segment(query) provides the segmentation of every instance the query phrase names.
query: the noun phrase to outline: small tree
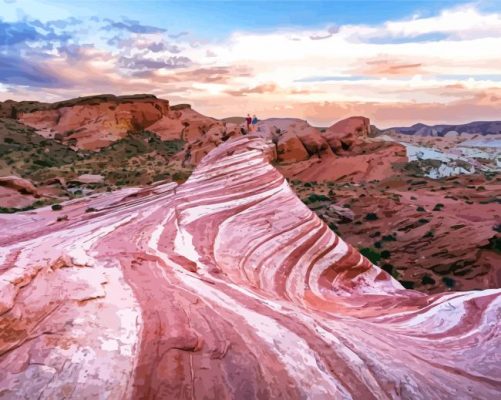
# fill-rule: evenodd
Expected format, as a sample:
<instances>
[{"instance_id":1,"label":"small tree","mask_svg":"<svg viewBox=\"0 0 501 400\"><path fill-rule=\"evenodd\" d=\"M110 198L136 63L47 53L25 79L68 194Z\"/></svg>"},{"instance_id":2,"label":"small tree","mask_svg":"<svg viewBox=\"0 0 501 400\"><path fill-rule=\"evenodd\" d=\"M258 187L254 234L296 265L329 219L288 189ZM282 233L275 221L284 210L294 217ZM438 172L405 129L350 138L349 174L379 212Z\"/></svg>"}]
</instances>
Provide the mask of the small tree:
<instances>
[{"instance_id":1,"label":"small tree","mask_svg":"<svg viewBox=\"0 0 501 400\"><path fill-rule=\"evenodd\" d=\"M17 119L18 115L18 111L16 107L13 106L11 109L10 116L11 119Z\"/></svg>"}]
</instances>

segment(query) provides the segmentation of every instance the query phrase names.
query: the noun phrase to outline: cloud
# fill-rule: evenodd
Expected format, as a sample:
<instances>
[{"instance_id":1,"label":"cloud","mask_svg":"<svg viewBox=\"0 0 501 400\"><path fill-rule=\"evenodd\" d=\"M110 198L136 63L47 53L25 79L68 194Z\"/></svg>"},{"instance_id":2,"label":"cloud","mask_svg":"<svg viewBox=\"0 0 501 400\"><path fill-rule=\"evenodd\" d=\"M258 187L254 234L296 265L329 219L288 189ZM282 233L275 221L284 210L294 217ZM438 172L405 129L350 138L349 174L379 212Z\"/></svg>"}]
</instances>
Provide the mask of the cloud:
<instances>
[{"instance_id":1,"label":"cloud","mask_svg":"<svg viewBox=\"0 0 501 400\"><path fill-rule=\"evenodd\" d=\"M139 21L127 19L123 19L123 21L118 22L108 19L104 20L109 24L102 29L109 30L122 30L138 34L149 34L162 33L168 31L162 28L151 26L146 25L142 25Z\"/></svg>"},{"instance_id":2,"label":"cloud","mask_svg":"<svg viewBox=\"0 0 501 400\"><path fill-rule=\"evenodd\" d=\"M34 41L43 38L43 36L37 32L35 28L31 25L25 22L7 23L0 20L0 45L8 46L29 41Z\"/></svg>"},{"instance_id":3,"label":"cloud","mask_svg":"<svg viewBox=\"0 0 501 400\"><path fill-rule=\"evenodd\" d=\"M189 32L185 31L181 31L183 32L180 32L176 34L169 34L168 36L173 39L175 39L179 38L183 36L189 35Z\"/></svg>"},{"instance_id":4,"label":"cloud","mask_svg":"<svg viewBox=\"0 0 501 400\"><path fill-rule=\"evenodd\" d=\"M155 60L142 57L119 57L118 64L122 67L133 70L138 70L159 69L163 68L168 69L173 69L186 67L191 64L191 60L189 58L181 56L174 56L166 58Z\"/></svg>"},{"instance_id":5,"label":"cloud","mask_svg":"<svg viewBox=\"0 0 501 400\"><path fill-rule=\"evenodd\" d=\"M164 42L156 42L148 45L147 48L149 50L156 53L156 52L167 51L174 54L179 53L182 51L178 46L169 44Z\"/></svg>"},{"instance_id":6,"label":"cloud","mask_svg":"<svg viewBox=\"0 0 501 400\"><path fill-rule=\"evenodd\" d=\"M28 61L20 57L9 55L11 56L5 56L0 53L0 82L6 84L49 88L52 87L68 87L68 82L49 66L39 60L32 60Z\"/></svg>"},{"instance_id":7,"label":"cloud","mask_svg":"<svg viewBox=\"0 0 501 400\"><path fill-rule=\"evenodd\" d=\"M264 84L260 85L250 88L244 88L236 90L226 90L225 93L229 94L232 96L245 96L248 94L258 94L271 93L276 91L278 85L271 83L267 84Z\"/></svg>"},{"instance_id":8,"label":"cloud","mask_svg":"<svg viewBox=\"0 0 501 400\"><path fill-rule=\"evenodd\" d=\"M380 58L367 60L364 65L353 71L362 74L367 77L376 76L412 76L418 74L425 74L426 72L423 67L423 63L407 63L398 59Z\"/></svg>"},{"instance_id":9,"label":"cloud","mask_svg":"<svg viewBox=\"0 0 501 400\"><path fill-rule=\"evenodd\" d=\"M335 34L339 32L339 27L335 26L334 26L327 28L327 34L319 35L311 35L308 37L312 40L322 40L330 38ZM295 40L297 39L293 39L291 40Z\"/></svg>"},{"instance_id":10,"label":"cloud","mask_svg":"<svg viewBox=\"0 0 501 400\"><path fill-rule=\"evenodd\" d=\"M0 21L0 80L5 98L33 92L42 100L59 96L58 100L78 95L106 92L118 93L149 92L182 102L189 102L202 112L217 116L238 114L239 110L253 109L263 117L287 115L310 118L315 122L324 124L350 114L366 114L382 125L394 124L442 117L444 122L472 115L468 107L480 116L492 116L501 96L501 78L496 50L501 48L501 13L483 12L471 5L451 8L428 17L419 16L372 25L348 24L320 29L306 28L292 28L263 31L235 32L216 41L182 32L167 35L167 29L148 25L132 19L70 18L43 22L25 19L14 22Z\"/></svg>"}]
</instances>

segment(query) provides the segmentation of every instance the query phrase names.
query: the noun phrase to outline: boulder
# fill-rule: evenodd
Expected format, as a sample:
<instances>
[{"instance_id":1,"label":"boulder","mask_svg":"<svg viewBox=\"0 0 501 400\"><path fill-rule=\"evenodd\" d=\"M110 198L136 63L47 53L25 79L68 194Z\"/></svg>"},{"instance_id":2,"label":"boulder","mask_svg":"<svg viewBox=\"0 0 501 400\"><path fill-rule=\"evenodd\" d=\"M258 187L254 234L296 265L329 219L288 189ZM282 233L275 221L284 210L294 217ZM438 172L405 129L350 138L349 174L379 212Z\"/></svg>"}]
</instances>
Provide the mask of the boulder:
<instances>
[{"instance_id":1,"label":"boulder","mask_svg":"<svg viewBox=\"0 0 501 400\"><path fill-rule=\"evenodd\" d=\"M83 184L94 184L101 183L104 181L104 177L101 175L87 174L83 174L74 179L71 179L70 182L75 182Z\"/></svg>"},{"instance_id":2,"label":"boulder","mask_svg":"<svg viewBox=\"0 0 501 400\"><path fill-rule=\"evenodd\" d=\"M287 132L278 139L277 148L278 160L281 162L289 163L301 161L305 160L309 158L308 152L297 135L291 132Z\"/></svg>"},{"instance_id":3,"label":"boulder","mask_svg":"<svg viewBox=\"0 0 501 400\"><path fill-rule=\"evenodd\" d=\"M357 116L356 117L352 117L339 121L327 129L323 134L323 136L327 141L332 150L337 153L350 150L354 146L360 143L369 136L370 130L370 123L369 118Z\"/></svg>"},{"instance_id":4,"label":"boulder","mask_svg":"<svg viewBox=\"0 0 501 400\"><path fill-rule=\"evenodd\" d=\"M29 180L25 179L15 176L6 176L4 177L0 177L0 186L8 187L22 193L27 194L38 194L38 190Z\"/></svg>"}]
</instances>

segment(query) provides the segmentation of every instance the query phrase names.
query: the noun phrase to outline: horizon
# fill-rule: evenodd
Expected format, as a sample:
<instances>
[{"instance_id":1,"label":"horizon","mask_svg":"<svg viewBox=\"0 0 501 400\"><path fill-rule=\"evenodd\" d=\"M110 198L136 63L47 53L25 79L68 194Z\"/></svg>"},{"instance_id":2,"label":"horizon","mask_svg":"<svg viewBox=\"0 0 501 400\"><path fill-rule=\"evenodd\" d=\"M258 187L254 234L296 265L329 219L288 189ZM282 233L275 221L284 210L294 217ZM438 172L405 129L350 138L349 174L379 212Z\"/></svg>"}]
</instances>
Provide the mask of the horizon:
<instances>
[{"instance_id":1,"label":"horizon","mask_svg":"<svg viewBox=\"0 0 501 400\"><path fill-rule=\"evenodd\" d=\"M219 118L256 113L260 118L302 118L317 126L327 126L336 121L354 115L366 116L379 128L410 126L417 123L457 125L474 121L495 121L500 119L501 95L501 76L493 49L501 49L501 3L494 1L334 1L287 1L273 2L251 1L230 2L218 1L120 2L120 12L115 1L100 3L93 1L77 1L67 4L61 1L2 0L0 14L0 100L28 100L52 102L101 93L125 94L150 93L174 103L189 103L196 110L206 115Z\"/></svg>"},{"instance_id":2,"label":"horizon","mask_svg":"<svg viewBox=\"0 0 501 400\"><path fill-rule=\"evenodd\" d=\"M382 127L370 120L370 124L379 129L381 128L384 130L396 128L403 128L412 127L416 125L434 126L443 125L449 126L470 124L475 123L487 123L500 122L501 119L485 119L481 120L471 120L464 123L443 122L435 124L427 124L420 121L411 122L410 124L406 125ZM93 94L60 100L62 102L79 98L95 97L111 95L112 96L118 96L152 95L161 100L168 100L171 107L181 104L189 104L194 111L198 111L192 104L179 102L173 104L167 99L162 98L150 93L128 93L119 95L111 93L97 93ZM363 117L363 115L349 115L349 116L334 120L330 123L326 125L316 125L310 121L305 119L310 125L319 128L327 128L337 122L350 117ZM279 116L274 115L264 118L264 120L271 119L301 119L296 116ZM245 114L240 115L229 115L217 118L215 119L222 120L232 118L245 118ZM25 99L20 101L36 102L40 100ZM0 100L0 102L13 101L18 101L11 99L3 99L5 100ZM208 117L213 117L210 115L204 115ZM57 103L58 101L52 102Z\"/></svg>"}]
</instances>

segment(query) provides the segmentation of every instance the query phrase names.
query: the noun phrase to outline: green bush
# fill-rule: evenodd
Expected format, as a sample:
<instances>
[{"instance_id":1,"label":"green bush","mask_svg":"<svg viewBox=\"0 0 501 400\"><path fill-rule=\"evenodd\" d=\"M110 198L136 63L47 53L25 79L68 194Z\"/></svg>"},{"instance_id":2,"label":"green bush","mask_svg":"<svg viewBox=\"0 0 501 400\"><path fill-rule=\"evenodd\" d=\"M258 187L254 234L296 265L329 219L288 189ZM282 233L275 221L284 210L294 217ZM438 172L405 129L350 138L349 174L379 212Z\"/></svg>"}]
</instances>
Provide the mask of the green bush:
<instances>
[{"instance_id":1,"label":"green bush","mask_svg":"<svg viewBox=\"0 0 501 400\"><path fill-rule=\"evenodd\" d=\"M189 172L179 171L178 171L173 174L172 175L172 179L177 182L180 183L184 182L189 178L190 174Z\"/></svg>"},{"instance_id":2,"label":"green bush","mask_svg":"<svg viewBox=\"0 0 501 400\"><path fill-rule=\"evenodd\" d=\"M455 280L449 277L444 277L443 276L442 281L448 288L453 288L455 284Z\"/></svg>"},{"instance_id":3,"label":"green bush","mask_svg":"<svg viewBox=\"0 0 501 400\"><path fill-rule=\"evenodd\" d=\"M336 224L332 222L331 221L328 225L328 226L331 230L337 234L339 234L338 228Z\"/></svg>"},{"instance_id":4,"label":"green bush","mask_svg":"<svg viewBox=\"0 0 501 400\"><path fill-rule=\"evenodd\" d=\"M360 251L361 254L374 264L376 264L381 260L381 256L378 252L371 248L361 248Z\"/></svg>"},{"instance_id":5,"label":"green bush","mask_svg":"<svg viewBox=\"0 0 501 400\"><path fill-rule=\"evenodd\" d=\"M398 240L394 237L396 236L390 235L384 235L386 236L382 236L382 240L385 241L395 241Z\"/></svg>"},{"instance_id":6,"label":"green bush","mask_svg":"<svg viewBox=\"0 0 501 400\"><path fill-rule=\"evenodd\" d=\"M386 259L391 257L391 255L390 251L386 250L383 250L380 255L382 259L383 258Z\"/></svg>"},{"instance_id":7,"label":"green bush","mask_svg":"<svg viewBox=\"0 0 501 400\"><path fill-rule=\"evenodd\" d=\"M439 203L438 203L434 206L433 211L441 211L444 206L443 204Z\"/></svg>"},{"instance_id":8,"label":"green bush","mask_svg":"<svg viewBox=\"0 0 501 400\"><path fill-rule=\"evenodd\" d=\"M367 215L366 213L365 219L369 221L377 220L378 218L377 214L375 213L368 213Z\"/></svg>"},{"instance_id":9,"label":"green bush","mask_svg":"<svg viewBox=\"0 0 501 400\"><path fill-rule=\"evenodd\" d=\"M304 200L302 201L306 204L308 204L320 201L330 201L330 198L324 195L320 194L312 193Z\"/></svg>"},{"instance_id":10,"label":"green bush","mask_svg":"<svg viewBox=\"0 0 501 400\"><path fill-rule=\"evenodd\" d=\"M391 275L393 278L398 279L399 274L396 268L391 264L385 263L387 264L382 265L382 267L381 268Z\"/></svg>"},{"instance_id":11,"label":"green bush","mask_svg":"<svg viewBox=\"0 0 501 400\"><path fill-rule=\"evenodd\" d=\"M421 282L424 285L432 285L436 283L436 281L430 276L426 274L422 277Z\"/></svg>"},{"instance_id":12,"label":"green bush","mask_svg":"<svg viewBox=\"0 0 501 400\"><path fill-rule=\"evenodd\" d=\"M413 283L415 282L404 280L399 280L403 287L407 289L413 289L415 284Z\"/></svg>"}]
</instances>

